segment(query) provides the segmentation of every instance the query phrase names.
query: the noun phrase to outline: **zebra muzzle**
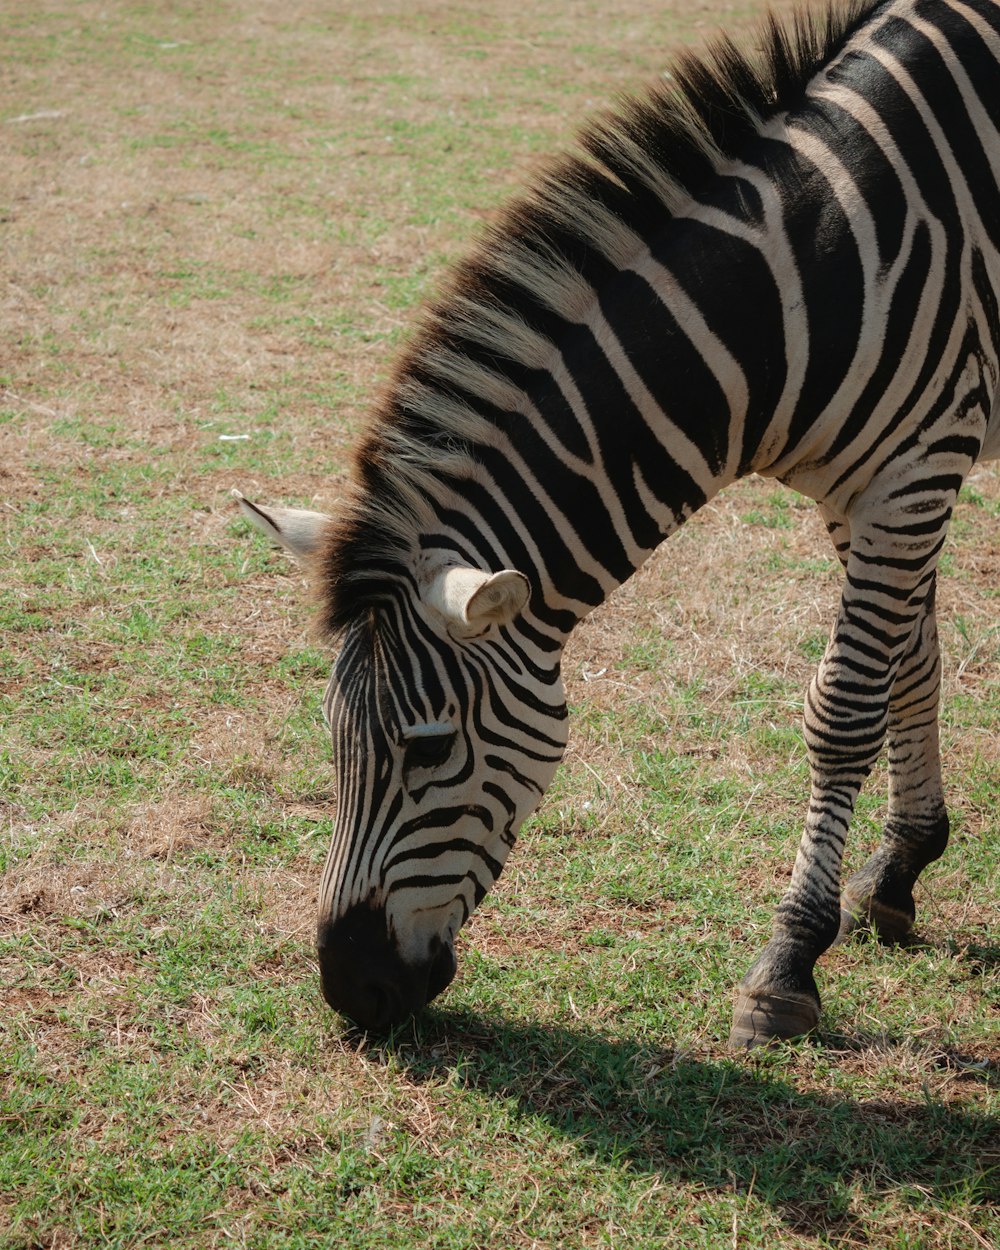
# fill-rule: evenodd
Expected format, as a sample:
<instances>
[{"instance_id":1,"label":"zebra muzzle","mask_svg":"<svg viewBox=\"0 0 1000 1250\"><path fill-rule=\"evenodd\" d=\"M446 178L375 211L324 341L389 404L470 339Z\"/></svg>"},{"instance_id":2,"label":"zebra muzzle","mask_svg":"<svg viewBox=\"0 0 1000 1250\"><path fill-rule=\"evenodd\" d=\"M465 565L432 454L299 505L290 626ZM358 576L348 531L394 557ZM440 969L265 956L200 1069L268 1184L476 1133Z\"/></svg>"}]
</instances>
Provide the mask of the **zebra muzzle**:
<instances>
[{"instance_id":1,"label":"zebra muzzle","mask_svg":"<svg viewBox=\"0 0 1000 1250\"><path fill-rule=\"evenodd\" d=\"M366 1031L384 1032L420 1010L449 985L455 974L457 965L452 943L436 937L430 941L427 958L415 963L404 960L389 937L384 912L380 909L358 904L333 922L321 921L318 928L317 947L323 996L331 1007Z\"/></svg>"}]
</instances>

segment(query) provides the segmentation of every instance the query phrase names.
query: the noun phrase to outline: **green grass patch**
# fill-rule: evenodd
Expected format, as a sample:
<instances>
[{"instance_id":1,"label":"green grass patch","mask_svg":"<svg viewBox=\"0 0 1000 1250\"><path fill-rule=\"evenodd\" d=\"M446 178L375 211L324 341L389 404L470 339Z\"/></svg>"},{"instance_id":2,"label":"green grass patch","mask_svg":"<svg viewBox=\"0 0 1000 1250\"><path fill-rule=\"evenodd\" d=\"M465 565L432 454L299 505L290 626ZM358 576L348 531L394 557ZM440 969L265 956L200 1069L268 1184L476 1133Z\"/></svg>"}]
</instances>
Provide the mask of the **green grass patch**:
<instances>
[{"instance_id":1,"label":"green grass patch","mask_svg":"<svg viewBox=\"0 0 1000 1250\"><path fill-rule=\"evenodd\" d=\"M501 202L596 106L663 70L667 49L745 22L750 4L686 13L631 0L619 12L586 3L380 10L111 2L99 8L8 5L0 20L8 55L0 102L7 153L3 202L7 287L0 392L0 1224L1 1250L194 1250L640 1248L771 1250L977 1250L1000 1241L996 795L1000 645L996 619L997 475L988 469L965 486L939 594L946 667L942 729L954 843L919 886L920 945L889 951L858 941L828 954L819 968L825 1015L816 1039L737 1063L726 1049L731 987L765 941L798 844L809 774L798 727L802 692L826 644L840 569L808 502L769 483L746 481L690 522L617 599L582 626L566 657L572 745L547 799L460 941L460 974L446 996L383 1043L359 1037L320 1002L313 952L315 898L335 808L329 741L319 709L331 657L311 636L307 579L236 520L228 492L336 511L357 433L420 303ZM886 809L881 768L862 795L847 857L856 867L877 840Z\"/></svg>"}]
</instances>

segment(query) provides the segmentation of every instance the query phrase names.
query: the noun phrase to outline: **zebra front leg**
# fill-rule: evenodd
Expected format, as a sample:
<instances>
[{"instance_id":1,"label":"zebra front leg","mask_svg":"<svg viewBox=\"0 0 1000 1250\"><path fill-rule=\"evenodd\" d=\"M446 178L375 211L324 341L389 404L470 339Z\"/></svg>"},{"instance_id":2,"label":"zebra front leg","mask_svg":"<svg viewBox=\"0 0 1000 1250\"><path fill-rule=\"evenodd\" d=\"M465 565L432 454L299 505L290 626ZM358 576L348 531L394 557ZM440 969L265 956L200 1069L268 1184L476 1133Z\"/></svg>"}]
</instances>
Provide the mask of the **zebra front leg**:
<instances>
[{"instance_id":1,"label":"zebra front leg","mask_svg":"<svg viewBox=\"0 0 1000 1250\"><path fill-rule=\"evenodd\" d=\"M882 842L866 864L849 878L843 889L840 939L857 929L869 929L886 942L903 942L913 926L915 911L912 888L921 871L944 852L948 841L949 823L942 790L938 726L940 687L940 664L933 580L891 692L887 741L889 776L889 807Z\"/></svg>"},{"instance_id":2,"label":"zebra front leg","mask_svg":"<svg viewBox=\"0 0 1000 1250\"><path fill-rule=\"evenodd\" d=\"M810 806L789 887L777 908L772 937L737 988L730 1045L741 1048L798 1036L811 1030L819 1020L820 1001L813 970L817 958L833 943L840 929L840 871L846 833L860 787L877 759L889 724L890 693L933 582L933 564L938 545L921 562L876 545L879 539L868 534L853 537L838 619L825 656L807 692L804 726L811 776Z\"/></svg>"}]
</instances>

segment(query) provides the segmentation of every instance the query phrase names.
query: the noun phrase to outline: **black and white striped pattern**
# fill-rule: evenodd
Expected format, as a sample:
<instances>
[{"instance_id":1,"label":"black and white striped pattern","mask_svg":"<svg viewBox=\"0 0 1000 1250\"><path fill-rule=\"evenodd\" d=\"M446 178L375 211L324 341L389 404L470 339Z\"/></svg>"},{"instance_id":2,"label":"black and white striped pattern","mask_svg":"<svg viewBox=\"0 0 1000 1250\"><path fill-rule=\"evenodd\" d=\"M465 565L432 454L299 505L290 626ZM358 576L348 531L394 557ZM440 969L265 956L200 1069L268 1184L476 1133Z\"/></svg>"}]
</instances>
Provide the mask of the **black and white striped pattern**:
<instances>
[{"instance_id":1,"label":"black and white striped pattern","mask_svg":"<svg viewBox=\"0 0 1000 1250\"><path fill-rule=\"evenodd\" d=\"M1000 6L992 0L889 0L768 29L759 60L724 45L706 60L683 61L657 90L593 124L581 138L587 157L565 159L499 223L424 320L358 453L353 500L320 545L326 624L343 641L327 699L340 787L336 830L320 893L320 958L328 1000L364 1024L384 1025L420 1005L451 979L453 936L499 873L520 824L544 793L566 741L558 660L569 631L708 498L750 471L777 478L818 501L846 572L842 602L826 655L808 692L804 722L813 780L803 841L771 941L738 990L734 1040L743 1045L808 1029L819 1013L812 967L841 925L840 859L856 793L887 737L892 781L885 843L845 888L849 926L862 920L894 938L913 922L912 881L948 839L937 746L938 663L933 594L936 562L961 483L977 458L1000 451L996 401L1000 339Z\"/></svg>"}]
</instances>

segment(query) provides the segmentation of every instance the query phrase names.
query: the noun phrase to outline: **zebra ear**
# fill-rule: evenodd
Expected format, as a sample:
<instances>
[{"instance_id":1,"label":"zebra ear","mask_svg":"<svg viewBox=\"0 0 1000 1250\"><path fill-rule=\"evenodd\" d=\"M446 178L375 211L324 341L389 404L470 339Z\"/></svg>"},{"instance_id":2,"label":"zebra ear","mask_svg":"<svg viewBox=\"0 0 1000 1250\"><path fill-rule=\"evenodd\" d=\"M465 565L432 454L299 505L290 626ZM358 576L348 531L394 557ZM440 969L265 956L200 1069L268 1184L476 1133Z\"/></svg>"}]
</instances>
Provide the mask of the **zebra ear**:
<instances>
[{"instance_id":1,"label":"zebra ear","mask_svg":"<svg viewBox=\"0 0 1000 1250\"><path fill-rule=\"evenodd\" d=\"M526 575L514 570L505 570L492 574L466 567L449 567L437 573L424 589L424 602L439 612L450 626L462 631L480 632L493 624L508 625L524 608L530 595L530 586Z\"/></svg>"},{"instance_id":2,"label":"zebra ear","mask_svg":"<svg viewBox=\"0 0 1000 1250\"><path fill-rule=\"evenodd\" d=\"M236 500L245 519L300 561L304 561L316 551L332 518L325 514L300 509L270 508L266 510L251 502L234 488L231 493Z\"/></svg>"}]
</instances>

